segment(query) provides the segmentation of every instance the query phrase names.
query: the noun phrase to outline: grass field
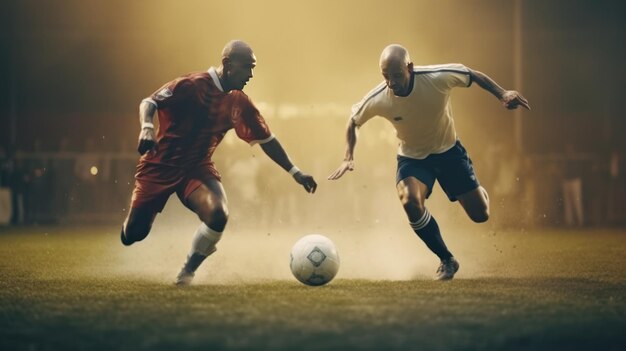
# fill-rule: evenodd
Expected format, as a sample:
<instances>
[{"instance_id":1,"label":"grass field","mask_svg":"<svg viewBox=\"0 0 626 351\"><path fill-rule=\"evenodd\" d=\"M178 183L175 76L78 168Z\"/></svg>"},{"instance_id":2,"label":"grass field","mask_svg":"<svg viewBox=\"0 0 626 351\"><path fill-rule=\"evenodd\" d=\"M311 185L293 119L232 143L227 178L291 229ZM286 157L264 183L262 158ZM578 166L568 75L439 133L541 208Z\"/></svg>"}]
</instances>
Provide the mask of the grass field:
<instances>
[{"instance_id":1,"label":"grass field","mask_svg":"<svg viewBox=\"0 0 626 351\"><path fill-rule=\"evenodd\" d=\"M286 233L268 233L259 237L247 232L222 241L220 250L198 274L196 285L181 289L170 284L182 262L189 240L179 240L158 231L139 245L123 249L114 228L87 227L78 228L34 227L0 230L0 350L109 349L301 350L626 350L626 232L618 230L503 232L472 232L473 240L450 234L450 241L462 265L454 282L430 281L437 264L414 237L380 244L367 235L336 238L343 264L337 279L327 286L314 288L301 285L288 275L288 249L296 238Z\"/></svg>"}]
</instances>

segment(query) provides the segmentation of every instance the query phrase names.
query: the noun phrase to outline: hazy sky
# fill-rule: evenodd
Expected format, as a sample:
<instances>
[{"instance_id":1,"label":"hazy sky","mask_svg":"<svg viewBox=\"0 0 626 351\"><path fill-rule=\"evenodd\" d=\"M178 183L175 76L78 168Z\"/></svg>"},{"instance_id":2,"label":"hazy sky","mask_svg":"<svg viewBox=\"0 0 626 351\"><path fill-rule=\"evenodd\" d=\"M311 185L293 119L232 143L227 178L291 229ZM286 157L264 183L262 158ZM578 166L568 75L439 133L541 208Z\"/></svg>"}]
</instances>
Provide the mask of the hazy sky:
<instances>
[{"instance_id":1,"label":"hazy sky","mask_svg":"<svg viewBox=\"0 0 626 351\"><path fill-rule=\"evenodd\" d=\"M330 104L346 111L380 80L377 63L380 50L389 43L400 43L409 49L416 64L460 62L489 74L506 88L519 88L531 102L534 112L525 119L528 138L536 137L535 142L543 142L557 131L568 133L588 149L598 139L613 139L611 131L623 129L619 100L623 94L626 25L623 20L626 8L622 1L522 1L523 35L522 47L523 87L514 87L513 24L514 1L481 0L477 1L244 1L69 1L11 0L3 15L0 108L3 140L9 138L9 106L14 106L18 120L18 143L27 145L33 137L42 137L25 126L36 123L46 129L46 135L61 135L69 125L88 134L115 133L111 126L118 125L135 133L137 103L164 83L182 74L219 64L219 54L224 43L235 38L246 40L254 47L259 61L255 78L246 90L255 102L269 106L288 104L318 108ZM483 138L486 131L507 139L513 129L507 114L487 93L475 88L455 93L454 105L458 127L470 138Z\"/></svg>"}]
</instances>

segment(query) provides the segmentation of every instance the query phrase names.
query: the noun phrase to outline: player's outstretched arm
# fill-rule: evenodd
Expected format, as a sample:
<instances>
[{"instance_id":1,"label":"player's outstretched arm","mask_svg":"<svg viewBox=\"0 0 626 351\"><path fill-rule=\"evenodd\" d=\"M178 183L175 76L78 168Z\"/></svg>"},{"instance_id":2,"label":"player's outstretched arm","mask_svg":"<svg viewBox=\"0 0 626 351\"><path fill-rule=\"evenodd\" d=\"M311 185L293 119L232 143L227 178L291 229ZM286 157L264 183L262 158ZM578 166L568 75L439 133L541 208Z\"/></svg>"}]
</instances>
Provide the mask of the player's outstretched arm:
<instances>
[{"instance_id":1,"label":"player's outstretched arm","mask_svg":"<svg viewBox=\"0 0 626 351\"><path fill-rule=\"evenodd\" d=\"M152 103L146 100L143 100L140 105L139 110L139 117L141 125L141 131L139 137L137 151L142 155L150 151L154 150L156 146L153 121L156 110L156 106Z\"/></svg>"},{"instance_id":2,"label":"player's outstretched arm","mask_svg":"<svg viewBox=\"0 0 626 351\"><path fill-rule=\"evenodd\" d=\"M307 192L312 193L316 192L317 185L313 177L304 173L294 166L277 138L275 138L265 143L261 144L261 147L266 154L276 163L291 174L296 182L302 185Z\"/></svg>"},{"instance_id":3,"label":"player's outstretched arm","mask_svg":"<svg viewBox=\"0 0 626 351\"><path fill-rule=\"evenodd\" d=\"M348 171L354 171L354 149L356 144L357 138L356 130L357 126L353 119L351 117L348 123L346 134L347 147L344 159L341 164L332 174L328 176L328 180L334 180L338 179L344 175Z\"/></svg>"},{"instance_id":4,"label":"player's outstretched arm","mask_svg":"<svg viewBox=\"0 0 626 351\"><path fill-rule=\"evenodd\" d=\"M481 72L473 70L470 70L470 74L473 82L475 82L482 88L490 92L500 100L504 107L511 110L521 106L529 110L531 109L528 102L519 92L512 90L506 90L499 86L495 81L485 74Z\"/></svg>"}]
</instances>

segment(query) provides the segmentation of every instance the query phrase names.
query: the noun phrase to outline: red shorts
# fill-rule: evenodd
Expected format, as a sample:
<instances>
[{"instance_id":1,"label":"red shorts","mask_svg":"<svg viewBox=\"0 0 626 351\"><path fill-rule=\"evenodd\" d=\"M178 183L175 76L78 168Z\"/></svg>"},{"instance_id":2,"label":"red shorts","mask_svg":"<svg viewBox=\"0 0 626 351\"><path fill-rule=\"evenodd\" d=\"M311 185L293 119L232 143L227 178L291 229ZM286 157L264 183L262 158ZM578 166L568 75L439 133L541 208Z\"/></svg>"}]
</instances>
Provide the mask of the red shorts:
<instances>
[{"instance_id":1,"label":"red shorts","mask_svg":"<svg viewBox=\"0 0 626 351\"><path fill-rule=\"evenodd\" d=\"M187 206L187 199L191 193L203 184L207 184L209 180L214 180L221 181L220 174L214 166L213 162L202 163L190 169L168 166L156 163L149 163L142 160L137 167L137 172L135 176L135 185L132 196L131 203L131 208L143 208L152 209L153 212L161 212L165 205L171 194L175 192L181 201Z\"/></svg>"}]
</instances>

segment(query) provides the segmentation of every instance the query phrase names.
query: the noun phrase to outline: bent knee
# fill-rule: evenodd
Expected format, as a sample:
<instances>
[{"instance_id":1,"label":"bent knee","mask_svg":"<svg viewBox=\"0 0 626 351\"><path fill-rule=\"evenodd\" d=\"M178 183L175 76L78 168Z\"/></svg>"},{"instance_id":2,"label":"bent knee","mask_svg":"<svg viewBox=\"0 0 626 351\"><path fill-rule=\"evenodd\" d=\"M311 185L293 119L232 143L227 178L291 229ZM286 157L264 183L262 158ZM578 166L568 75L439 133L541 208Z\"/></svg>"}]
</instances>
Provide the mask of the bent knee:
<instances>
[{"instance_id":1,"label":"bent knee","mask_svg":"<svg viewBox=\"0 0 626 351\"><path fill-rule=\"evenodd\" d=\"M227 223L229 217L229 213L227 207L225 206L221 206L217 208L216 208L211 211L210 217L211 217L213 222L217 222L224 225Z\"/></svg>"},{"instance_id":2,"label":"bent knee","mask_svg":"<svg viewBox=\"0 0 626 351\"><path fill-rule=\"evenodd\" d=\"M489 211L486 207L484 210L478 211L477 211L470 213L470 218L473 222L480 223L485 223L483 222L489 221L488 220L490 216Z\"/></svg>"},{"instance_id":3,"label":"bent knee","mask_svg":"<svg viewBox=\"0 0 626 351\"><path fill-rule=\"evenodd\" d=\"M419 214L423 214L425 210L424 204L419 197L412 194L403 194L399 196L402 205L407 212L417 211Z\"/></svg>"},{"instance_id":4,"label":"bent knee","mask_svg":"<svg viewBox=\"0 0 626 351\"><path fill-rule=\"evenodd\" d=\"M141 241L146 238L149 233L151 229L151 223L146 223L129 221L124 229L124 234L127 240L133 242Z\"/></svg>"},{"instance_id":5,"label":"bent knee","mask_svg":"<svg viewBox=\"0 0 626 351\"><path fill-rule=\"evenodd\" d=\"M204 222L207 226L213 229L218 231L222 231L226 225L228 221L229 215L228 208L224 205L206 209L200 213L198 213L200 220Z\"/></svg>"}]
</instances>

